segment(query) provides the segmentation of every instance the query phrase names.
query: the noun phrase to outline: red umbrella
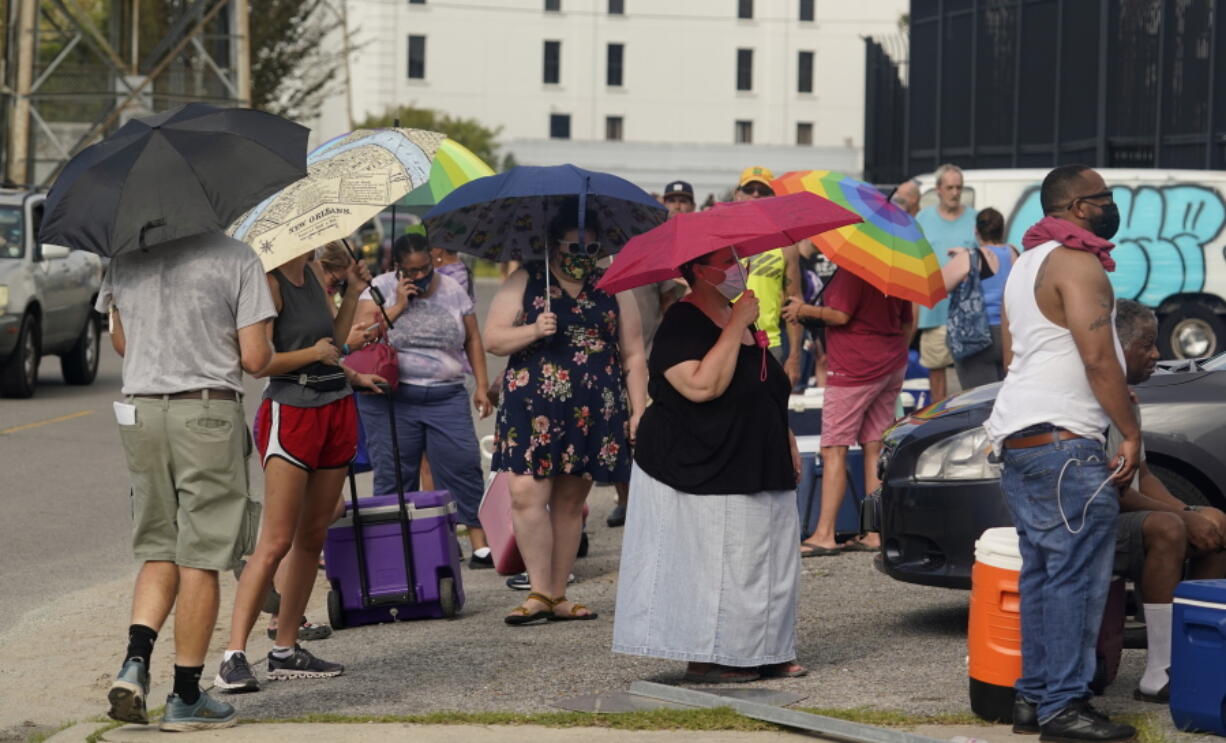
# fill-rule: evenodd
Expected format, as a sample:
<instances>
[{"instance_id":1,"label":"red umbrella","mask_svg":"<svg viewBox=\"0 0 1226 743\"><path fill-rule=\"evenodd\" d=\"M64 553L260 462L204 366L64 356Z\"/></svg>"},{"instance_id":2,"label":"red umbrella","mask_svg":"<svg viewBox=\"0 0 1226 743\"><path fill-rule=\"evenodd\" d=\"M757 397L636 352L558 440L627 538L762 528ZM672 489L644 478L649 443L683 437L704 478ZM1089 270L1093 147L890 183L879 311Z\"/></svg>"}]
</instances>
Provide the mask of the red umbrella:
<instances>
[{"instance_id":1,"label":"red umbrella","mask_svg":"<svg viewBox=\"0 0 1226 743\"><path fill-rule=\"evenodd\" d=\"M813 193L803 192L789 195L736 203L720 204L707 211L676 215L662 225L632 238L620 252L609 269L596 286L611 294L666 280L680 277L679 266L722 248L732 247L739 259L791 244L818 234L862 221L859 215Z\"/></svg>"}]
</instances>

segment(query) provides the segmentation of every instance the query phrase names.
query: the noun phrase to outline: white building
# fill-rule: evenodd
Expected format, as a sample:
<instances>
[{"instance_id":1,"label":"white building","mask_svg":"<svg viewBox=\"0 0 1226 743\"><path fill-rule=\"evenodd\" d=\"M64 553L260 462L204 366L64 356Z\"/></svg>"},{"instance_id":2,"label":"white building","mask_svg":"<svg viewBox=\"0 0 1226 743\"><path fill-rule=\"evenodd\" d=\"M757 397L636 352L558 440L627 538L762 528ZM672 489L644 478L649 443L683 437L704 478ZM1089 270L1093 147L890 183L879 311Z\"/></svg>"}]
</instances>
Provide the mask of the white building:
<instances>
[{"instance_id":1,"label":"white building","mask_svg":"<svg viewBox=\"0 0 1226 743\"><path fill-rule=\"evenodd\" d=\"M897 34L907 0L448 0L343 0L355 49L351 54L352 106L356 120L402 103L431 108L501 128L501 145L523 164L554 164L564 162L617 173L654 192L676 177L693 182L699 199L731 189L742 167L761 164L778 171L822 167L856 173L862 168L865 36ZM322 117L319 135L332 136L344 127L344 96L337 96Z\"/></svg>"}]
</instances>

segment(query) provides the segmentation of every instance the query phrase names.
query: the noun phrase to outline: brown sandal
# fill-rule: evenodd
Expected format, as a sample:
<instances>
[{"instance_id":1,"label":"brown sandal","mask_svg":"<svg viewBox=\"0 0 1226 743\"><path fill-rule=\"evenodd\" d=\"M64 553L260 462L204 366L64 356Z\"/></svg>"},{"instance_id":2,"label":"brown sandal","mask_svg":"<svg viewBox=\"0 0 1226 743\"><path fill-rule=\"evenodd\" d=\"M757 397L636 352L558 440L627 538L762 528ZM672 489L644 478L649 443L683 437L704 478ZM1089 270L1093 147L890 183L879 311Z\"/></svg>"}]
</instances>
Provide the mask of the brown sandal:
<instances>
[{"instance_id":1,"label":"brown sandal","mask_svg":"<svg viewBox=\"0 0 1226 743\"><path fill-rule=\"evenodd\" d=\"M545 609L534 612L522 605L515 608L504 619L505 623L512 626L520 626L534 623L543 620L550 620L553 616L553 608L557 602L542 594L533 592L528 594L527 598L524 603L534 600L545 605Z\"/></svg>"},{"instance_id":2,"label":"brown sandal","mask_svg":"<svg viewBox=\"0 0 1226 743\"><path fill-rule=\"evenodd\" d=\"M563 595L552 600L552 607L547 621L559 622L593 620L597 618L598 614L582 604L572 602L572 604L569 611L563 614L556 614L552 609L567 601L567 597ZM580 611L586 611L589 613L583 614L576 613Z\"/></svg>"}]
</instances>

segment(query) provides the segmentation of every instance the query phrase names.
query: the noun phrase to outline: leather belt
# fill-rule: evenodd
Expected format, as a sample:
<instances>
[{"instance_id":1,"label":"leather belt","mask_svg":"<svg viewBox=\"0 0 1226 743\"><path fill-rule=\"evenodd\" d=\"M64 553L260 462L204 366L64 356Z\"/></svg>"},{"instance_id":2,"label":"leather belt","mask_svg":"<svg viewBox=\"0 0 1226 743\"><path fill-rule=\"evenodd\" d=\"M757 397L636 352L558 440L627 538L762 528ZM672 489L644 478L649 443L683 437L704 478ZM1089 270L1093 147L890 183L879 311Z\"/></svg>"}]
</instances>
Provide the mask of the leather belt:
<instances>
[{"instance_id":1,"label":"leather belt","mask_svg":"<svg viewBox=\"0 0 1226 743\"><path fill-rule=\"evenodd\" d=\"M209 400L217 400L234 401L238 400L238 395L235 391L227 389L199 389L164 395L133 395L137 398L148 399L189 400L203 400L207 391Z\"/></svg>"},{"instance_id":2,"label":"leather belt","mask_svg":"<svg viewBox=\"0 0 1226 743\"><path fill-rule=\"evenodd\" d=\"M1052 431L1015 438L1006 438L1003 443L1004 448L1011 449L1026 449L1053 443L1057 441L1062 441L1083 438L1079 435L1064 429L1056 429Z\"/></svg>"}]
</instances>

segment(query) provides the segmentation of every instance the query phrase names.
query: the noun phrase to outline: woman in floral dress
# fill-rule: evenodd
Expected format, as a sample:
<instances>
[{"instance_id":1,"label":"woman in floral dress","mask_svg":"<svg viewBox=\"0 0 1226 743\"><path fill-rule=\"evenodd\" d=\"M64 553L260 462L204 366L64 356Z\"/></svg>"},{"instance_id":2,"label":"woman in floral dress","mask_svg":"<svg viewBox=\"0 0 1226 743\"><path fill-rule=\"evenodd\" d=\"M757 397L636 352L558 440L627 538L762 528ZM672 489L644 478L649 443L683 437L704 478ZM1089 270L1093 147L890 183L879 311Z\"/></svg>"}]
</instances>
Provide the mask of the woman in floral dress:
<instances>
[{"instance_id":1,"label":"woman in floral dress","mask_svg":"<svg viewBox=\"0 0 1226 743\"><path fill-rule=\"evenodd\" d=\"M532 584L528 599L505 618L508 624L596 619L597 613L569 600L564 593L581 538L583 505L594 481L623 482L629 477L631 443L646 401L646 369L637 306L631 294L614 297L594 288L601 274L596 265L602 254L595 237L596 215L587 213L584 246L578 244L577 209L564 203L548 232L550 261L529 263L508 277L493 300L483 334L487 351L508 357L496 430L493 470L513 473L510 485L516 539ZM546 270L550 271L549 302L545 301Z\"/></svg>"}]
</instances>

